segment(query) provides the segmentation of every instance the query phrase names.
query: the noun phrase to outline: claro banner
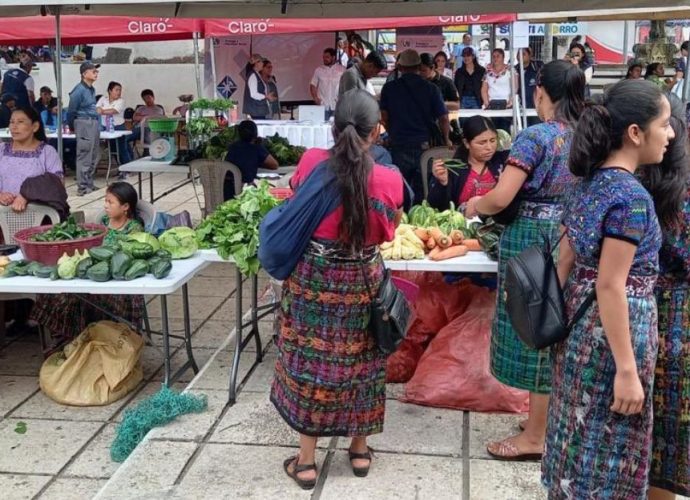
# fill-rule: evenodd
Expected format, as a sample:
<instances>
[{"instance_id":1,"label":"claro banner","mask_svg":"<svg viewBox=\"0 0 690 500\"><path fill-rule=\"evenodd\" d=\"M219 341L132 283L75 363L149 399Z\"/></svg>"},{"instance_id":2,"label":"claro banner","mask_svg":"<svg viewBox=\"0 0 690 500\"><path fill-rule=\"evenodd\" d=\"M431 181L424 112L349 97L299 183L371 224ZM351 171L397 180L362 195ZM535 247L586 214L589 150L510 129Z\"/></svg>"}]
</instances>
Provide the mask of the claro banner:
<instances>
[{"instance_id":1,"label":"claro banner","mask_svg":"<svg viewBox=\"0 0 690 500\"><path fill-rule=\"evenodd\" d=\"M431 16L412 17L358 18L324 19L323 18L305 19L210 19L204 21L204 31L207 36L250 35L321 32L327 32L407 27L432 26L451 26L455 25L509 23L515 20L516 16L512 14L493 14L489 15Z\"/></svg>"}]
</instances>

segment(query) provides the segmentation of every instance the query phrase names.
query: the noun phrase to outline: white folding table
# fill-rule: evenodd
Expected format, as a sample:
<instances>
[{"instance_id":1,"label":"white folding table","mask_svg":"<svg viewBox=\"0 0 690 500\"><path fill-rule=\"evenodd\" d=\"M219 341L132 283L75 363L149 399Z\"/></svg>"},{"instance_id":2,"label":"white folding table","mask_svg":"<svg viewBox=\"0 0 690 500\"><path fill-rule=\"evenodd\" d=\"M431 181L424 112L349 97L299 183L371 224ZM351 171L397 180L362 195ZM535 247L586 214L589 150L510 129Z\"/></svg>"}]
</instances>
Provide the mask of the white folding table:
<instances>
[{"instance_id":1,"label":"white folding table","mask_svg":"<svg viewBox=\"0 0 690 500\"><path fill-rule=\"evenodd\" d=\"M62 280L53 281L31 276L19 276L0 279L0 293L63 294L61 293L77 294L84 302L94 305L88 300L88 295L159 295L161 300L161 310L164 363L165 369L164 384L169 385L179 378L187 369L192 368L195 374L199 371L193 356L191 341L191 326L187 283L199 272L210 264L198 254L190 258L182 260L174 260L171 273L163 279L157 279L150 275L129 281L112 280L107 282L96 282L84 279ZM185 347L188 359L184 365L172 375L171 371L170 338L175 336L170 334L167 296L182 288L184 336ZM12 260L22 259L21 253L17 252L11 256ZM117 317L109 312L95 306L112 317ZM125 318L116 318L128 323Z\"/></svg>"},{"instance_id":2,"label":"white folding table","mask_svg":"<svg viewBox=\"0 0 690 500\"><path fill-rule=\"evenodd\" d=\"M152 203L191 182L191 169L189 165L171 165L171 161L162 161L154 160L149 156L147 156L119 166L119 172L137 173L138 177L138 183L139 197L143 199L142 178L143 173L149 173L149 179L150 201ZM177 184L157 197L154 197L154 193L153 176L158 173L170 173L183 175L186 178L181 183Z\"/></svg>"}]
</instances>

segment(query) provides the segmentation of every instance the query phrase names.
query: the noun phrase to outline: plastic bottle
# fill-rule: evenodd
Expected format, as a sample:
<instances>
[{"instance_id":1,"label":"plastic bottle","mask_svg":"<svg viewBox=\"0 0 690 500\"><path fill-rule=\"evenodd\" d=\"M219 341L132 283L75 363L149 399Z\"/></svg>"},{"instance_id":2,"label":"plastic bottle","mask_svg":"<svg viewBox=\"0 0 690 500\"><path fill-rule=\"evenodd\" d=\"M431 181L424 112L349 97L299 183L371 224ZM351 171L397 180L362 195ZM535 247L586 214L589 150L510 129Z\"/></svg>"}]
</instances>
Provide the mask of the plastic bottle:
<instances>
[{"instance_id":1,"label":"plastic bottle","mask_svg":"<svg viewBox=\"0 0 690 500\"><path fill-rule=\"evenodd\" d=\"M112 115L106 115L106 128L107 132L114 132L114 119Z\"/></svg>"}]
</instances>

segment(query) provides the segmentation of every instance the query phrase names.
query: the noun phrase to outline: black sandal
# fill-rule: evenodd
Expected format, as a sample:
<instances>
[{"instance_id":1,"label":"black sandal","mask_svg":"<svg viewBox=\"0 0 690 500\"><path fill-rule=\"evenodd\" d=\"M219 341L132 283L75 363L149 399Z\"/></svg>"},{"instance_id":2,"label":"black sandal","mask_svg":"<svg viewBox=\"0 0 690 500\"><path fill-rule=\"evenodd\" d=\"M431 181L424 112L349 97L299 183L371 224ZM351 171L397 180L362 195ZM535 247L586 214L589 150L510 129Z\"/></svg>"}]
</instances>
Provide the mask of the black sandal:
<instances>
[{"instance_id":1,"label":"black sandal","mask_svg":"<svg viewBox=\"0 0 690 500\"><path fill-rule=\"evenodd\" d=\"M353 472L357 477L365 477L368 475L371 464L372 458L374 454L374 450L369 446L367 447L368 451L365 453L356 453L348 449L349 459L350 460ZM352 463L352 461L358 459L369 460L369 464L365 467L355 467Z\"/></svg>"},{"instance_id":2,"label":"black sandal","mask_svg":"<svg viewBox=\"0 0 690 500\"><path fill-rule=\"evenodd\" d=\"M317 471L316 463L308 464L299 464L299 455L288 458L284 462L284 469L287 475L291 478L304 490L310 490L314 488L316 484L316 479L304 480L297 476L299 473L312 470ZM294 467L292 473L289 470L289 465L294 463Z\"/></svg>"}]
</instances>

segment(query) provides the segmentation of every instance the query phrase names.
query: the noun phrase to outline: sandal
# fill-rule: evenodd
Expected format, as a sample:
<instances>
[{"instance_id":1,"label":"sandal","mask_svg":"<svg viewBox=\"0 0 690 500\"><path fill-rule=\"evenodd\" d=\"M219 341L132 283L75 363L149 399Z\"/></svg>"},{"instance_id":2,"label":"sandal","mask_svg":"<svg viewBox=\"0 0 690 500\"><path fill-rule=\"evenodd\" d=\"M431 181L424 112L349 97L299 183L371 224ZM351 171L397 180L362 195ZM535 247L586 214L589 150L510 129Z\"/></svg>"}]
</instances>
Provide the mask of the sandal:
<instances>
[{"instance_id":1,"label":"sandal","mask_svg":"<svg viewBox=\"0 0 690 500\"><path fill-rule=\"evenodd\" d=\"M513 443L510 438L509 438L502 441L490 443L487 447L487 452L495 459L506 461L540 461L542 457L542 453L521 453L519 449Z\"/></svg>"},{"instance_id":2,"label":"sandal","mask_svg":"<svg viewBox=\"0 0 690 500\"><path fill-rule=\"evenodd\" d=\"M308 464L299 464L299 455L288 458L284 462L284 469L287 475L291 478L304 490L310 490L314 488L316 484L316 479L304 480L298 477L299 473L312 470L317 471L316 463ZM289 465L294 463L293 471L289 472Z\"/></svg>"},{"instance_id":3,"label":"sandal","mask_svg":"<svg viewBox=\"0 0 690 500\"><path fill-rule=\"evenodd\" d=\"M521 432L524 432L526 427L526 423L529 421L526 419L524 420L523 420L518 423L518 427Z\"/></svg>"},{"instance_id":4,"label":"sandal","mask_svg":"<svg viewBox=\"0 0 690 500\"><path fill-rule=\"evenodd\" d=\"M371 464L372 458L374 451L371 447L367 446L368 451L364 453L357 453L352 451L348 448L349 460L350 460L353 472L357 477L365 477L368 475ZM369 464L365 467L355 467L352 462L357 459L369 460Z\"/></svg>"}]
</instances>

